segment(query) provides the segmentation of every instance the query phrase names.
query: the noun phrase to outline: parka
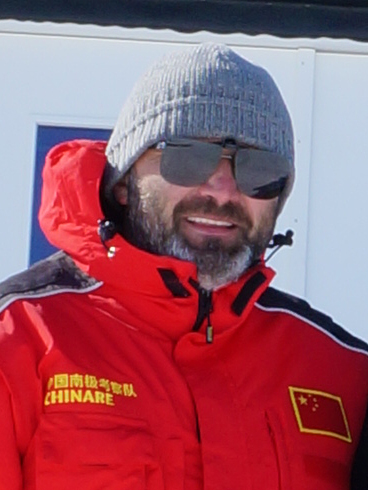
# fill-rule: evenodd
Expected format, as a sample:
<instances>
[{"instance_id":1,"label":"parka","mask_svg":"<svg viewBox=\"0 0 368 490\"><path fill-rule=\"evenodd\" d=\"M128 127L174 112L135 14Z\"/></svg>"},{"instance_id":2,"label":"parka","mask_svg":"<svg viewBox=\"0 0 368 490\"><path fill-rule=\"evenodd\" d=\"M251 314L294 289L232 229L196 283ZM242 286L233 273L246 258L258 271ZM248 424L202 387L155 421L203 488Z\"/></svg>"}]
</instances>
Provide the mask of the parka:
<instances>
[{"instance_id":1,"label":"parka","mask_svg":"<svg viewBox=\"0 0 368 490\"><path fill-rule=\"evenodd\" d=\"M47 238L61 250L0 286L0 490L98 489L121 490L347 490L366 410L368 395L368 352L366 344L335 324L331 318L310 307L306 302L269 286L275 273L261 261L234 282L209 293L198 286L195 264L171 257L158 256L136 248L118 234L103 244L98 231L104 217L99 200L99 189L105 162L105 143L82 140L59 144L48 154L45 169L40 221Z\"/></svg>"}]
</instances>

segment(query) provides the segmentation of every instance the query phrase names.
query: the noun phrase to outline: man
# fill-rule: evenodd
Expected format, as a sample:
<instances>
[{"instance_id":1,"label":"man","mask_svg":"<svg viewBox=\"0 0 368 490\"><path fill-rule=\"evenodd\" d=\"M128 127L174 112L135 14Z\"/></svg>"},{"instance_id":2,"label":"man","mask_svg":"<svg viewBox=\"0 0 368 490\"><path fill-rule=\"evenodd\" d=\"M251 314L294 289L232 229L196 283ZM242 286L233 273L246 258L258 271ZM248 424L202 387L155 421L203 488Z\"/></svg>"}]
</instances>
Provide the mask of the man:
<instances>
[{"instance_id":1,"label":"man","mask_svg":"<svg viewBox=\"0 0 368 490\"><path fill-rule=\"evenodd\" d=\"M82 489L217 490L238 489L347 490L365 415L368 391L368 348L304 302L269 287L274 272L264 265L264 252L273 234L276 219L290 193L294 176L293 139L290 117L275 83L264 70L249 63L225 46L207 44L169 56L155 64L136 86L121 113L109 143L85 141L64 142L49 153L45 167L40 222L50 241L63 250L2 285L0 361L0 489Z\"/></svg>"}]
</instances>

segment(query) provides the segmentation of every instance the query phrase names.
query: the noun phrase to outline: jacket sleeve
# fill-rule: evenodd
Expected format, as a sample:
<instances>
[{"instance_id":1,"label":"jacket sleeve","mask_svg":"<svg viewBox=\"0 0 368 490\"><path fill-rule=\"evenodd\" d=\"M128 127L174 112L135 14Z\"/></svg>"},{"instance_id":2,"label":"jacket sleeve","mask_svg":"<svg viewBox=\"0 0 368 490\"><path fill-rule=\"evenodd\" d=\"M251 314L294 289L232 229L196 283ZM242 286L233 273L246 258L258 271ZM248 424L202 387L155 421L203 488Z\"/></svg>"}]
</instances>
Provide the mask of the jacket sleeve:
<instances>
[{"instance_id":1,"label":"jacket sleeve","mask_svg":"<svg viewBox=\"0 0 368 490\"><path fill-rule=\"evenodd\" d=\"M368 407L367 409L364 424L362 430L359 444L356 452L352 471L351 480L351 490L368 490Z\"/></svg>"},{"instance_id":2,"label":"jacket sleeve","mask_svg":"<svg viewBox=\"0 0 368 490\"><path fill-rule=\"evenodd\" d=\"M0 373L0 490L22 490L22 476L20 458L17 447L15 433L10 394L2 375Z\"/></svg>"}]
</instances>

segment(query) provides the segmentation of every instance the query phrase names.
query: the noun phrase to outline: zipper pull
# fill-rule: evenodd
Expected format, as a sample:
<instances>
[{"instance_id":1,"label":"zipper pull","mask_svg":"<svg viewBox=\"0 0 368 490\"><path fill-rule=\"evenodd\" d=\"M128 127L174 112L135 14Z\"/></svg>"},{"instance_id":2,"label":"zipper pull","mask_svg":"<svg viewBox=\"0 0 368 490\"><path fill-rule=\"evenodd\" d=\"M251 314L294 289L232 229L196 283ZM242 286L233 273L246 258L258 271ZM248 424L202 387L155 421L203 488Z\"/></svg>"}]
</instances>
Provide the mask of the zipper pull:
<instances>
[{"instance_id":1,"label":"zipper pull","mask_svg":"<svg viewBox=\"0 0 368 490\"><path fill-rule=\"evenodd\" d=\"M192 328L192 331L199 331L203 324L207 318L206 332L205 333L206 339L206 343L213 343L214 334L214 330L210 320L210 314L213 310L212 301L212 291L201 288L197 282L191 279L189 279L190 284L197 290L198 294L198 308L197 317L195 322Z\"/></svg>"},{"instance_id":2,"label":"zipper pull","mask_svg":"<svg viewBox=\"0 0 368 490\"><path fill-rule=\"evenodd\" d=\"M206 341L208 344L213 343L213 326L209 324L208 324L206 328Z\"/></svg>"}]
</instances>

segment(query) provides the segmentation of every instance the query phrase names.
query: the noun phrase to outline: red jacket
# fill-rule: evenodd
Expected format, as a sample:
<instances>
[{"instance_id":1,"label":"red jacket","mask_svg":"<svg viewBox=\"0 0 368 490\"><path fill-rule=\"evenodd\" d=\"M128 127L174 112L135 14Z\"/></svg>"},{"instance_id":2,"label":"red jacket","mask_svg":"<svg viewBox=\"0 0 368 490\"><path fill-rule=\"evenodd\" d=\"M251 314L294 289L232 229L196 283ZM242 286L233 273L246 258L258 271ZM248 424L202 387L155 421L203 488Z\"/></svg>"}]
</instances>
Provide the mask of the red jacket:
<instances>
[{"instance_id":1,"label":"red jacket","mask_svg":"<svg viewBox=\"0 0 368 490\"><path fill-rule=\"evenodd\" d=\"M368 366L367 347L304 302L268 287L274 273L262 264L248 271L239 281L212 293L212 299L197 291L195 265L180 260L152 255L131 246L117 235L108 243L116 248L115 256L109 259L97 233L97 220L103 218L98 199L99 183L105 160L103 142L81 142L60 144L48 156L44 174L45 181L40 216L41 223L50 241L68 253L59 253L2 285L0 341L0 489L157 490L348 490L351 466L363 423L368 393Z\"/></svg>"}]
</instances>

